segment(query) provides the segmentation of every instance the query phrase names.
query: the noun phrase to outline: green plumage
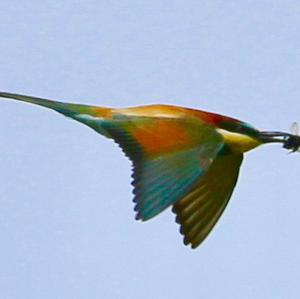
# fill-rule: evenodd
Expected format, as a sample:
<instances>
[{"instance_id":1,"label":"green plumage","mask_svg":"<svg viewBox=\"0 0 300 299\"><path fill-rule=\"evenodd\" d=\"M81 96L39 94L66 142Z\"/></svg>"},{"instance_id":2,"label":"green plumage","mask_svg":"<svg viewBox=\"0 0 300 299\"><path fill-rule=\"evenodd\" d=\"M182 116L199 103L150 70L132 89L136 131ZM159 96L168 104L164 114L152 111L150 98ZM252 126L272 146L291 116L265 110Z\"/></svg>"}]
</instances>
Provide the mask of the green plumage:
<instances>
[{"instance_id":1,"label":"green plumage","mask_svg":"<svg viewBox=\"0 0 300 299\"><path fill-rule=\"evenodd\" d=\"M207 236L223 212L230 198L237 180L244 153L264 143L275 142L283 143L284 148L294 151L300 150L300 135L279 132L265 132L259 131L247 123L222 115L199 110L167 105L154 105L115 109L111 108L66 103L22 95L0 92L0 97L13 99L34 104L51 109L86 125L106 137L113 139L122 149L132 162L133 166L132 182L136 215L136 219L147 220L155 216L173 204L173 210L176 214L176 220L181 226L180 230L184 237L184 243L196 248Z\"/></svg>"}]
</instances>

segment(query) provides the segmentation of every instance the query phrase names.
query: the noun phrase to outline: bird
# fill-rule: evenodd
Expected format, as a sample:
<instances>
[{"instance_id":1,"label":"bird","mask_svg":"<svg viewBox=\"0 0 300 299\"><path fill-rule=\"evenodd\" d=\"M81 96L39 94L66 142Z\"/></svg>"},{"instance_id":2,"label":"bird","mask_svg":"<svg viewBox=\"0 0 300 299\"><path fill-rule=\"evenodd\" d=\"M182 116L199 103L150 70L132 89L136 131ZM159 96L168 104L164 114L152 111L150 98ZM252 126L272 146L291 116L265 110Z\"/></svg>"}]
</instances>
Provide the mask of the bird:
<instances>
[{"instance_id":1,"label":"bird","mask_svg":"<svg viewBox=\"0 0 300 299\"><path fill-rule=\"evenodd\" d=\"M215 225L226 207L237 183L240 168L245 153L263 144L270 143L281 143L285 149L295 152L300 149L300 135L275 131L260 131L253 126L240 120L219 114L195 109L163 104L138 106L127 108L110 108L70 103L5 92L0 92L0 98L12 99L37 105L51 109L63 115L86 125L98 133L116 142L132 163L132 179L134 208L137 220L146 221L154 217L170 207L175 214L175 220L179 224L184 244L196 248L204 241ZM296 124L293 131L298 131Z\"/></svg>"}]
</instances>

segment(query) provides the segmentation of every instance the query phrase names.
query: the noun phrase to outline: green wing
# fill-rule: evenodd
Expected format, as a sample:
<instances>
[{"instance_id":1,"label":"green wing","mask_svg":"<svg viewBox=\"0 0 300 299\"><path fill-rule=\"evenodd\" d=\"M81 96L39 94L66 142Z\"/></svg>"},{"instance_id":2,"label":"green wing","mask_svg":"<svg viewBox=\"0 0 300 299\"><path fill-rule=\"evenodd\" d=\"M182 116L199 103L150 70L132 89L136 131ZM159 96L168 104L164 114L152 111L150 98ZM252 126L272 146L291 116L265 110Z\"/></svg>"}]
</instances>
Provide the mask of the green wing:
<instances>
[{"instance_id":1,"label":"green wing","mask_svg":"<svg viewBox=\"0 0 300 299\"><path fill-rule=\"evenodd\" d=\"M187 194L199 179L207 170L223 145L223 138L215 129L197 120L192 119L176 118L126 117L122 116L120 119L116 118L112 121L103 121L100 126L118 143L125 153L133 161L133 178L135 210L137 212L136 219L148 220L161 212Z\"/></svg>"},{"instance_id":2,"label":"green wing","mask_svg":"<svg viewBox=\"0 0 300 299\"><path fill-rule=\"evenodd\" d=\"M133 180L135 209L137 213L136 218L144 220L150 219L186 195L206 172L224 143L223 137L217 132L213 126L206 123L195 117L191 110L177 107L162 105L154 105L121 109L116 109L64 103L50 100L9 93L0 92L0 97L10 98L46 107L54 110L87 125L99 133L109 138L113 138L121 147L125 153L133 161Z\"/></svg>"},{"instance_id":3,"label":"green wing","mask_svg":"<svg viewBox=\"0 0 300 299\"><path fill-rule=\"evenodd\" d=\"M181 226L180 231L184 236L184 242L186 245L190 243L192 247L196 249L207 236L214 226L224 210L230 198L237 181L239 171L243 156L239 154L240 155L227 154L229 155L222 155L217 157L205 175L201 178L196 186L184 197L173 205L173 212L177 215L176 220Z\"/></svg>"}]
</instances>

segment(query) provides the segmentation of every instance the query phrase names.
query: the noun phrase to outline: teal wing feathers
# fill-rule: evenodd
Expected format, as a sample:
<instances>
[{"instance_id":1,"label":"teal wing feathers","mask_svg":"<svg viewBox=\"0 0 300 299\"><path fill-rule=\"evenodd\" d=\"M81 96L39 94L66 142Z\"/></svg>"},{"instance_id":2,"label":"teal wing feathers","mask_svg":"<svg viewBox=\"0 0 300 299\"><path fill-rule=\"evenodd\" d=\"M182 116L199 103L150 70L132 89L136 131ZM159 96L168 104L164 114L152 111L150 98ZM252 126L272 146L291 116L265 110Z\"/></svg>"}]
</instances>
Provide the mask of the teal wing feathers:
<instances>
[{"instance_id":1,"label":"teal wing feathers","mask_svg":"<svg viewBox=\"0 0 300 299\"><path fill-rule=\"evenodd\" d=\"M215 129L197 121L189 121L182 119L175 120L171 118L157 119L134 117L115 121L102 122L101 126L120 146L133 163L133 180L135 209L137 219L147 220L153 217L183 197L194 185L207 170L219 151L223 144L222 136L217 133ZM173 131L182 132L176 136ZM182 140L175 140L182 135Z\"/></svg>"}]
</instances>

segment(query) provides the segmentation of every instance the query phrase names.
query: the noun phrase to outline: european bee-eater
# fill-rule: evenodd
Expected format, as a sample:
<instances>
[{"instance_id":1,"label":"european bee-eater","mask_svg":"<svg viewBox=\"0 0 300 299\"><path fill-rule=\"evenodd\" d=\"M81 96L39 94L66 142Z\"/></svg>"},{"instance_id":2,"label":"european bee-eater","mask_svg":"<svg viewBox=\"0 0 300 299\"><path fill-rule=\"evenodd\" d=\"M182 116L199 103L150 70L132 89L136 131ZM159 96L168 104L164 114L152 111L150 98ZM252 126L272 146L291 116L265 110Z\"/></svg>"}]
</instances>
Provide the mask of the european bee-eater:
<instances>
[{"instance_id":1,"label":"european bee-eater","mask_svg":"<svg viewBox=\"0 0 300 299\"><path fill-rule=\"evenodd\" d=\"M240 166L242 162L244 153L262 144L274 142L282 143L283 147L292 151L297 151L300 146L300 136L282 132L272 132L260 131L249 124L236 119L221 115L204 111L169 105L152 105L118 109L66 103L4 92L0 92L0 97L9 98L42 106L56 111L68 117L83 123L103 135L114 140L122 149L132 162L133 166L132 182L133 188L136 218L145 221L155 216L170 206L176 215L176 220L180 225L180 231L184 236L184 244L191 244L191 248L196 248L206 237L214 226L224 210L230 198L237 181Z\"/></svg>"}]
</instances>

